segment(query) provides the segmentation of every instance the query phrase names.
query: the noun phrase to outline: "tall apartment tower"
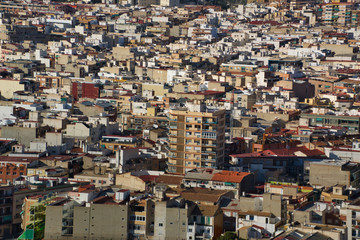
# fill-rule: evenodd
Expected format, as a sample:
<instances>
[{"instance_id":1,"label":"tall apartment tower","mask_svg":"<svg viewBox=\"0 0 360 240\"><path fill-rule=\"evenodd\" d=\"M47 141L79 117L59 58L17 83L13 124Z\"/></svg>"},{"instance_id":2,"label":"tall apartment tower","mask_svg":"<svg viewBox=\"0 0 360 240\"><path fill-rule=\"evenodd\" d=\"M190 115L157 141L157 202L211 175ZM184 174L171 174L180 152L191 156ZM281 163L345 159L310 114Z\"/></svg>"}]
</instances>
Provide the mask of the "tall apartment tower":
<instances>
[{"instance_id":1,"label":"tall apartment tower","mask_svg":"<svg viewBox=\"0 0 360 240\"><path fill-rule=\"evenodd\" d=\"M169 119L169 143L168 172L183 173L195 168L213 168L222 167L224 163L225 135L225 110L218 110L214 111L208 110L198 104L198 109L192 107L183 109L174 110L170 110Z\"/></svg>"}]
</instances>

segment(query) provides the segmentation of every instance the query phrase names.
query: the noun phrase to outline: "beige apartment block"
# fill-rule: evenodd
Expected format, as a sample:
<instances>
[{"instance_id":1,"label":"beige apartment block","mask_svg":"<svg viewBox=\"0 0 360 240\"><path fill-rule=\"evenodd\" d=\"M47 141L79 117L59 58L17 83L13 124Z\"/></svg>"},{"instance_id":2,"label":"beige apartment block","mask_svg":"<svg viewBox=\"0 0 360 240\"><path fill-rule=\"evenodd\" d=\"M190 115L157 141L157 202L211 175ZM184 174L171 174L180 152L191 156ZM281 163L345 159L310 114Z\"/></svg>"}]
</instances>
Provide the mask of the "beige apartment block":
<instances>
[{"instance_id":1,"label":"beige apartment block","mask_svg":"<svg viewBox=\"0 0 360 240\"><path fill-rule=\"evenodd\" d=\"M168 164L168 172L184 173L195 168L212 168L221 167L224 162L225 134L225 110L219 110L211 112L192 112L184 110L170 110L170 115L169 119L170 123L170 134L169 138L170 146L170 150Z\"/></svg>"}]
</instances>

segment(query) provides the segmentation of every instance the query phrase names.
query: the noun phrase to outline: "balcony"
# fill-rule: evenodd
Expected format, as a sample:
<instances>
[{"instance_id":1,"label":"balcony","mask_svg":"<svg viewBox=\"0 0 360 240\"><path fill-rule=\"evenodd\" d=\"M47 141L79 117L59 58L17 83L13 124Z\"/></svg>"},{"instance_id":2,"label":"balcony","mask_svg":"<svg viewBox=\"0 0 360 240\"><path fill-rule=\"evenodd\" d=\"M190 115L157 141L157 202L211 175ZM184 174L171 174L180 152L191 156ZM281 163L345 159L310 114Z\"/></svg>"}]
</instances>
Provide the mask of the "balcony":
<instances>
[{"instance_id":1,"label":"balcony","mask_svg":"<svg viewBox=\"0 0 360 240\"><path fill-rule=\"evenodd\" d=\"M170 121L175 121L176 123L177 119L173 119L169 117L167 119Z\"/></svg>"},{"instance_id":2,"label":"balcony","mask_svg":"<svg viewBox=\"0 0 360 240\"><path fill-rule=\"evenodd\" d=\"M204 129L201 131L206 132L215 132L216 134L217 130L218 129Z\"/></svg>"},{"instance_id":3,"label":"balcony","mask_svg":"<svg viewBox=\"0 0 360 240\"><path fill-rule=\"evenodd\" d=\"M214 121L216 122L212 121L204 121L203 124L216 124L219 122Z\"/></svg>"},{"instance_id":4,"label":"balcony","mask_svg":"<svg viewBox=\"0 0 360 240\"><path fill-rule=\"evenodd\" d=\"M216 134L215 136L211 136L204 134L202 134L202 138L207 139L216 139Z\"/></svg>"},{"instance_id":5,"label":"balcony","mask_svg":"<svg viewBox=\"0 0 360 240\"><path fill-rule=\"evenodd\" d=\"M216 154L216 151L202 151L203 154Z\"/></svg>"},{"instance_id":6,"label":"balcony","mask_svg":"<svg viewBox=\"0 0 360 240\"><path fill-rule=\"evenodd\" d=\"M216 144L202 143L202 146L205 146L216 147Z\"/></svg>"},{"instance_id":7,"label":"balcony","mask_svg":"<svg viewBox=\"0 0 360 240\"><path fill-rule=\"evenodd\" d=\"M200 160L203 162L216 162L216 159L214 158L215 159L203 158Z\"/></svg>"}]
</instances>

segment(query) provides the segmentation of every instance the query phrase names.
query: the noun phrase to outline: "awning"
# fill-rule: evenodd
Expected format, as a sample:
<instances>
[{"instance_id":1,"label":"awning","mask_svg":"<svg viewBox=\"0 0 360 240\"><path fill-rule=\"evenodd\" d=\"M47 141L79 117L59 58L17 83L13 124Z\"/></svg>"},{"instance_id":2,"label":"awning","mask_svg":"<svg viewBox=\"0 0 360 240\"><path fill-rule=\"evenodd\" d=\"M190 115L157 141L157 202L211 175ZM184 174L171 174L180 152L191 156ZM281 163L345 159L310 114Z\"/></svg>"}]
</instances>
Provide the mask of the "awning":
<instances>
[{"instance_id":1,"label":"awning","mask_svg":"<svg viewBox=\"0 0 360 240\"><path fill-rule=\"evenodd\" d=\"M30 240L34 239L34 230L32 229L26 229L18 238L18 240Z\"/></svg>"}]
</instances>

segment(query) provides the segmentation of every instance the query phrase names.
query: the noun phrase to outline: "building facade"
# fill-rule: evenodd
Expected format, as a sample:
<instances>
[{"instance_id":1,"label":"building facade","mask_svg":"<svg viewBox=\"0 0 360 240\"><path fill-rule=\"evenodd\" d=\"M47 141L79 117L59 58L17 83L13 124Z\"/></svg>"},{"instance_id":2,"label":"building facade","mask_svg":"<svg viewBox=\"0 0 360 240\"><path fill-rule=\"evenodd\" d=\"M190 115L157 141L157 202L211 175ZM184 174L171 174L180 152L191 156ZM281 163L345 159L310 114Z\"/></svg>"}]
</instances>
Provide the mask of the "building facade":
<instances>
[{"instance_id":1,"label":"building facade","mask_svg":"<svg viewBox=\"0 0 360 240\"><path fill-rule=\"evenodd\" d=\"M168 172L184 173L195 168L215 168L223 166L224 162L225 138L225 110L220 110L212 112L194 112L179 110L170 110L170 115L169 119L170 123L170 135L169 137L170 149L168 164Z\"/></svg>"}]
</instances>

